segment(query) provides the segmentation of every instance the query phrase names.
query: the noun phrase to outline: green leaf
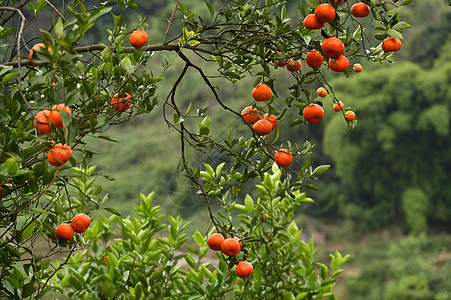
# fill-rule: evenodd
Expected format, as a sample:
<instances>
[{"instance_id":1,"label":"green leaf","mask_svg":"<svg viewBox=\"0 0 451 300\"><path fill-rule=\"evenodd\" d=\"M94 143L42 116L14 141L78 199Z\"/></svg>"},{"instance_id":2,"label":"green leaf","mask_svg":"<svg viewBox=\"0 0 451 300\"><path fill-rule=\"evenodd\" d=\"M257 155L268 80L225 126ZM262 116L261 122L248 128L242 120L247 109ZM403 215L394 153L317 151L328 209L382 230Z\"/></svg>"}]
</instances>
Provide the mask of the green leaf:
<instances>
[{"instance_id":1,"label":"green leaf","mask_svg":"<svg viewBox=\"0 0 451 300\"><path fill-rule=\"evenodd\" d=\"M315 8L320 4L318 0L307 0L305 1L307 5L308 5L312 8Z\"/></svg>"},{"instance_id":2,"label":"green leaf","mask_svg":"<svg viewBox=\"0 0 451 300\"><path fill-rule=\"evenodd\" d=\"M201 247L204 243L205 238L204 237L197 229L195 233L193 236L194 240L199 247Z\"/></svg>"},{"instance_id":3,"label":"green leaf","mask_svg":"<svg viewBox=\"0 0 451 300\"><path fill-rule=\"evenodd\" d=\"M245 207L247 212L252 213L252 212L254 209L254 202L250 195L248 194L246 194L244 202Z\"/></svg>"},{"instance_id":4,"label":"green leaf","mask_svg":"<svg viewBox=\"0 0 451 300\"><path fill-rule=\"evenodd\" d=\"M317 167L316 167L312 173L313 176L320 175L324 174L330 167L330 165L321 165Z\"/></svg>"},{"instance_id":5,"label":"green leaf","mask_svg":"<svg viewBox=\"0 0 451 300\"><path fill-rule=\"evenodd\" d=\"M310 292L301 292L303 293L299 293L296 297L295 300L300 300L305 298L309 293Z\"/></svg>"},{"instance_id":6,"label":"green leaf","mask_svg":"<svg viewBox=\"0 0 451 300\"><path fill-rule=\"evenodd\" d=\"M5 75L2 79L0 83L3 84L8 82L12 79L17 77L18 73L16 72L11 72L13 73L9 73Z\"/></svg>"},{"instance_id":7,"label":"green leaf","mask_svg":"<svg viewBox=\"0 0 451 300\"><path fill-rule=\"evenodd\" d=\"M215 10L213 6L206 0L205 0L205 4L207 5L209 11L212 18L213 19L215 14Z\"/></svg>"},{"instance_id":8,"label":"green leaf","mask_svg":"<svg viewBox=\"0 0 451 300\"><path fill-rule=\"evenodd\" d=\"M12 158L8 158L5 162L6 166L7 166L7 170L9 174L13 174L17 171L18 167L18 163L17 160L11 157Z\"/></svg>"},{"instance_id":9,"label":"green leaf","mask_svg":"<svg viewBox=\"0 0 451 300\"><path fill-rule=\"evenodd\" d=\"M53 29L55 37L58 39L62 38L64 33L62 20L60 17L55 24Z\"/></svg>"},{"instance_id":10,"label":"green leaf","mask_svg":"<svg viewBox=\"0 0 451 300\"><path fill-rule=\"evenodd\" d=\"M22 298L25 298L30 296L33 295L33 294L35 290L34 286L34 282L30 282L26 284L22 287Z\"/></svg>"},{"instance_id":11,"label":"green leaf","mask_svg":"<svg viewBox=\"0 0 451 300\"><path fill-rule=\"evenodd\" d=\"M386 32L389 36L394 37L399 39L403 39L403 37L401 33L393 29L388 29Z\"/></svg>"},{"instance_id":12,"label":"green leaf","mask_svg":"<svg viewBox=\"0 0 451 300\"><path fill-rule=\"evenodd\" d=\"M188 15L186 6L181 2L179 2L179 5L182 11L185 16Z\"/></svg>"},{"instance_id":13,"label":"green leaf","mask_svg":"<svg viewBox=\"0 0 451 300\"><path fill-rule=\"evenodd\" d=\"M294 236L299 230L297 225L294 220L289 224L289 225L287 229L287 233L291 236Z\"/></svg>"},{"instance_id":14,"label":"green leaf","mask_svg":"<svg viewBox=\"0 0 451 300\"><path fill-rule=\"evenodd\" d=\"M111 207L105 207L104 209L111 213L112 213L118 216L122 216L121 215L115 208Z\"/></svg>"},{"instance_id":15,"label":"green leaf","mask_svg":"<svg viewBox=\"0 0 451 300\"><path fill-rule=\"evenodd\" d=\"M211 124L211 120L208 114L204 117L204 118L201 123L202 126L208 128Z\"/></svg>"}]
</instances>

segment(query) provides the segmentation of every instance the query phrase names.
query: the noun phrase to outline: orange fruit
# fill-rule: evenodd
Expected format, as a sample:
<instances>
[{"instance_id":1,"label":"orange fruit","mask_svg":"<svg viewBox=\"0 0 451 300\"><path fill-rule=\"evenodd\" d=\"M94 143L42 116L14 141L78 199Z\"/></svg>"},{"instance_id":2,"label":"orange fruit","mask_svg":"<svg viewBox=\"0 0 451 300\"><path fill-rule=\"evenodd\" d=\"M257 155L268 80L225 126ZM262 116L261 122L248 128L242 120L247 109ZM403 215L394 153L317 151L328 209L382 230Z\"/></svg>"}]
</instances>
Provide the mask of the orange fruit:
<instances>
[{"instance_id":1,"label":"orange fruit","mask_svg":"<svg viewBox=\"0 0 451 300\"><path fill-rule=\"evenodd\" d=\"M37 66L41 65L40 64L32 60L32 58L34 54L34 50L39 50L46 47L44 43L38 43L34 45L30 51L29 56L29 58L32 63L33 64ZM48 47L48 51L52 51L52 48L50 47Z\"/></svg>"},{"instance_id":2,"label":"orange fruit","mask_svg":"<svg viewBox=\"0 0 451 300\"><path fill-rule=\"evenodd\" d=\"M115 110L121 112L123 112L129 109L132 103L131 96L129 93L125 93L126 97L119 98L118 94L114 95L112 99L112 105Z\"/></svg>"},{"instance_id":3,"label":"orange fruit","mask_svg":"<svg viewBox=\"0 0 451 300\"><path fill-rule=\"evenodd\" d=\"M77 214L72 220L71 225L74 231L78 233L82 233L86 231L90 225L91 223L90 217L83 213L79 213L81 214Z\"/></svg>"},{"instance_id":4,"label":"orange fruit","mask_svg":"<svg viewBox=\"0 0 451 300\"><path fill-rule=\"evenodd\" d=\"M272 132L273 126L271 121L265 119L261 119L254 123L253 128L256 133L261 136L265 136L269 134L270 134L271 130Z\"/></svg>"},{"instance_id":5,"label":"orange fruit","mask_svg":"<svg viewBox=\"0 0 451 300\"><path fill-rule=\"evenodd\" d=\"M272 90L271 89L268 85L262 83L262 84L257 85L253 90L252 93L253 98L257 101L261 102L270 100L272 98L273 94Z\"/></svg>"},{"instance_id":6,"label":"orange fruit","mask_svg":"<svg viewBox=\"0 0 451 300\"><path fill-rule=\"evenodd\" d=\"M37 113L34 118L34 126L40 134L48 134L52 132L53 131L50 125L49 120L50 111L48 110L42 110Z\"/></svg>"},{"instance_id":7,"label":"orange fruit","mask_svg":"<svg viewBox=\"0 0 451 300\"><path fill-rule=\"evenodd\" d=\"M262 218L264 223L265 221L266 223L266 218L269 218L269 214L267 212Z\"/></svg>"},{"instance_id":8,"label":"orange fruit","mask_svg":"<svg viewBox=\"0 0 451 300\"><path fill-rule=\"evenodd\" d=\"M272 60L272 63L279 67L283 67L284 65L284 64L280 58L281 56L281 52L277 52L277 54L276 58Z\"/></svg>"},{"instance_id":9,"label":"orange fruit","mask_svg":"<svg viewBox=\"0 0 451 300\"><path fill-rule=\"evenodd\" d=\"M140 48L144 46L148 41L148 33L143 30L137 30L133 32L130 37L130 41L131 45L135 48Z\"/></svg>"},{"instance_id":10,"label":"orange fruit","mask_svg":"<svg viewBox=\"0 0 451 300\"><path fill-rule=\"evenodd\" d=\"M102 258L102 263L106 263L108 258L109 258L108 255Z\"/></svg>"},{"instance_id":11,"label":"orange fruit","mask_svg":"<svg viewBox=\"0 0 451 300\"><path fill-rule=\"evenodd\" d=\"M337 104L336 101L333 105L334 112L335 111L340 111L342 110L344 106L342 102L340 101L339 100Z\"/></svg>"},{"instance_id":12,"label":"orange fruit","mask_svg":"<svg viewBox=\"0 0 451 300\"><path fill-rule=\"evenodd\" d=\"M315 103L314 104L310 104L305 107L303 111L303 116L306 121L310 123L316 123L320 121L324 116L324 112L323 108L319 105Z\"/></svg>"},{"instance_id":13,"label":"orange fruit","mask_svg":"<svg viewBox=\"0 0 451 300\"><path fill-rule=\"evenodd\" d=\"M334 19L336 14L335 9L332 5L324 3L319 5L318 5L315 10L315 15L317 19L318 20L323 23L327 23L333 20Z\"/></svg>"},{"instance_id":14,"label":"orange fruit","mask_svg":"<svg viewBox=\"0 0 451 300\"><path fill-rule=\"evenodd\" d=\"M225 255L229 256L233 256L239 253L239 252L241 248L239 243L236 239L232 238L226 238L221 245L221 250Z\"/></svg>"},{"instance_id":15,"label":"orange fruit","mask_svg":"<svg viewBox=\"0 0 451 300\"><path fill-rule=\"evenodd\" d=\"M334 60L333 58L329 59L329 64L328 62L330 69L331 69L336 72L342 72L347 70L349 66L349 61L345 56L341 55L341 56Z\"/></svg>"},{"instance_id":16,"label":"orange fruit","mask_svg":"<svg viewBox=\"0 0 451 300\"><path fill-rule=\"evenodd\" d=\"M324 25L324 23L318 20L315 14L310 14L306 16L303 22L304 27L311 30L316 30L321 29Z\"/></svg>"},{"instance_id":17,"label":"orange fruit","mask_svg":"<svg viewBox=\"0 0 451 300\"><path fill-rule=\"evenodd\" d=\"M335 59L341 56L344 52L345 48L343 42L339 39L335 37L330 37L326 39L325 39L322 44L322 50L324 54L331 58L335 58Z\"/></svg>"},{"instance_id":18,"label":"orange fruit","mask_svg":"<svg viewBox=\"0 0 451 300\"><path fill-rule=\"evenodd\" d=\"M253 124L261 118L260 114L258 113L257 109L251 106L247 106L242 110L241 115L247 123L252 124Z\"/></svg>"},{"instance_id":19,"label":"orange fruit","mask_svg":"<svg viewBox=\"0 0 451 300\"><path fill-rule=\"evenodd\" d=\"M74 231L70 224L59 224L55 230L55 234L58 239L62 241L70 241L74 236Z\"/></svg>"},{"instance_id":20,"label":"orange fruit","mask_svg":"<svg viewBox=\"0 0 451 300\"><path fill-rule=\"evenodd\" d=\"M253 272L254 268L253 269L253 265L246 261L241 261L243 262L238 263L235 270L237 276L241 278L246 278L250 276Z\"/></svg>"},{"instance_id":21,"label":"orange fruit","mask_svg":"<svg viewBox=\"0 0 451 300\"><path fill-rule=\"evenodd\" d=\"M272 126L272 130L273 129L277 126L277 118L273 115L268 115L267 113L262 116L262 119L265 119L271 122Z\"/></svg>"},{"instance_id":22,"label":"orange fruit","mask_svg":"<svg viewBox=\"0 0 451 300\"><path fill-rule=\"evenodd\" d=\"M65 144L58 143L50 149L47 155L48 160L50 164L57 167L62 165L66 163L72 155L72 152L71 147Z\"/></svg>"},{"instance_id":23,"label":"orange fruit","mask_svg":"<svg viewBox=\"0 0 451 300\"><path fill-rule=\"evenodd\" d=\"M306 61L308 65L312 68L319 68L322 64L324 59L322 55L316 50L312 50L314 51L310 51L306 56Z\"/></svg>"},{"instance_id":24,"label":"orange fruit","mask_svg":"<svg viewBox=\"0 0 451 300\"><path fill-rule=\"evenodd\" d=\"M293 157L288 149L280 149L276 154L274 158L278 166L285 167L291 164Z\"/></svg>"},{"instance_id":25,"label":"orange fruit","mask_svg":"<svg viewBox=\"0 0 451 300\"><path fill-rule=\"evenodd\" d=\"M288 61L287 59L287 65L286 67L288 71L293 72L297 71L301 69L301 62L300 60L296 60L294 61L293 59L289 59Z\"/></svg>"},{"instance_id":26,"label":"orange fruit","mask_svg":"<svg viewBox=\"0 0 451 300\"><path fill-rule=\"evenodd\" d=\"M318 96L322 97L326 97L328 93L326 89L323 87L319 87L317 90L317 92Z\"/></svg>"},{"instance_id":27,"label":"orange fruit","mask_svg":"<svg viewBox=\"0 0 451 300\"><path fill-rule=\"evenodd\" d=\"M3 185L8 187L12 187L12 184L10 183L4 183ZM5 194L6 193L0 193L0 197L3 197ZM4 190L4 188L0 186L0 190Z\"/></svg>"},{"instance_id":28,"label":"orange fruit","mask_svg":"<svg viewBox=\"0 0 451 300\"><path fill-rule=\"evenodd\" d=\"M383 42L382 46L382 50L386 53L399 51L401 49L402 45L401 41L397 38L391 37L387 37Z\"/></svg>"},{"instance_id":29,"label":"orange fruit","mask_svg":"<svg viewBox=\"0 0 451 300\"><path fill-rule=\"evenodd\" d=\"M370 11L370 10L367 4L362 2L361 2L354 4L351 8L352 14L356 17L365 17L369 15Z\"/></svg>"},{"instance_id":30,"label":"orange fruit","mask_svg":"<svg viewBox=\"0 0 451 300\"><path fill-rule=\"evenodd\" d=\"M347 111L345 114L345 118L347 122L352 122L355 118L355 113L352 111Z\"/></svg>"},{"instance_id":31,"label":"orange fruit","mask_svg":"<svg viewBox=\"0 0 451 300\"><path fill-rule=\"evenodd\" d=\"M217 251L221 250L221 246L225 239L223 235L219 233L215 233L211 235L210 236L207 240L207 243L210 248L215 251Z\"/></svg>"},{"instance_id":32,"label":"orange fruit","mask_svg":"<svg viewBox=\"0 0 451 300\"><path fill-rule=\"evenodd\" d=\"M53 126L57 128L63 128L63 123L61 118L60 111L65 111L70 115L71 115L71 111L69 107L67 107L63 104L58 104L60 105L54 105L51 110L48 118Z\"/></svg>"},{"instance_id":33,"label":"orange fruit","mask_svg":"<svg viewBox=\"0 0 451 300\"><path fill-rule=\"evenodd\" d=\"M363 68L361 64L359 63L355 63L353 66L353 70L356 72L361 72Z\"/></svg>"}]
</instances>

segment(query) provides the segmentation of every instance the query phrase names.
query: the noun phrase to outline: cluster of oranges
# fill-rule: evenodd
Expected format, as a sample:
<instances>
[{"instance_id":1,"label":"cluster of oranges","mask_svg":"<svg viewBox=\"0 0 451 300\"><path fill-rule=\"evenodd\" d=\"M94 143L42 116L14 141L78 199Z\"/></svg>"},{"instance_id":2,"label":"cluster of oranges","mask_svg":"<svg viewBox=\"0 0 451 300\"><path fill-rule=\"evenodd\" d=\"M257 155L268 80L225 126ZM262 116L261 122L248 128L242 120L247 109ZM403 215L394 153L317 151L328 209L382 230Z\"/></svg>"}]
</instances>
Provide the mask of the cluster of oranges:
<instances>
[{"instance_id":1,"label":"cluster of oranges","mask_svg":"<svg viewBox=\"0 0 451 300\"><path fill-rule=\"evenodd\" d=\"M346 71L349 67L349 61L347 57L343 55L345 51L345 47L342 41L336 37L329 37L324 40L321 46L322 51L329 59L328 64L330 69L336 72L341 72ZM317 6L314 13L307 15L303 22L305 28L312 30L317 30L322 28L326 22L328 23L335 19L336 13L334 6L326 3L322 3ZM388 37L382 42L382 50L387 53L397 51L401 49L401 42L398 38ZM354 17L361 18L368 16L370 12L369 6L363 2L358 2L351 7L351 12ZM314 50L307 54L306 59L308 65L313 68L319 68L323 62L323 57L318 50ZM358 66L354 65L353 69L357 72L362 71L360 63ZM334 0L333 4L337 6L343 2L340 0ZM346 0L342 3L348 2Z\"/></svg>"},{"instance_id":2,"label":"cluster of oranges","mask_svg":"<svg viewBox=\"0 0 451 300\"><path fill-rule=\"evenodd\" d=\"M77 233L83 233L87 230L91 223L90 217L83 213L80 213L73 217L71 224L64 223L57 226L55 230L55 235L59 240L67 242L73 239L75 231Z\"/></svg>"},{"instance_id":3,"label":"cluster of oranges","mask_svg":"<svg viewBox=\"0 0 451 300\"><path fill-rule=\"evenodd\" d=\"M72 116L72 112L70 108L64 104L53 105L52 110L40 110L34 117L34 126L39 134L49 134L53 132L53 128L63 128L64 126L61 115L62 110ZM53 145L48 152L47 158L50 164L58 167L66 163L72 155L72 148L66 144L58 143ZM114 109L119 112L123 112L129 109L133 102L129 93L125 93L125 97L121 97L117 94L112 97L111 104ZM148 42L148 36L146 32L142 30L135 30L130 37L130 42L134 48L141 48ZM34 65L38 66L41 64L33 60L35 50L39 50L46 47L44 43L35 44L30 51L30 60ZM47 50L52 51L51 46Z\"/></svg>"},{"instance_id":4,"label":"cluster of oranges","mask_svg":"<svg viewBox=\"0 0 451 300\"><path fill-rule=\"evenodd\" d=\"M37 113L34 117L34 126L39 133L44 134L49 134L53 132L52 126L55 128L62 128L64 127L61 115L61 111L67 112L71 116L72 114L71 109L63 104L59 104L53 106L51 110L42 110ZM72 151L71 147L66 144L58 143L51 147L47 154L47 158L50 164L58 167L66 163L72 155Z\"/></svg>"},{"instance_id":5,"label":"cluster of oranges","mask_svg":"<svg viewBox=\"0 0 451 300\"><path fill-rule=\"evenodd\" d=\"M315 109L316 113L316 114L311 113L311 117L307 112L307 118L312 119L309 121L306 119L308 122L313 123L318 122L324 115L324 111L321 109L317 108ZM355 112L349 110L345 112L345 118L347 122L352 122L355 118ZM343 110L344 106L342 101L338 101L333 104L333 110L338 112L339 111ZM318 96L322 97L326 97L328 93L326 89L323 87L318 87L317 92ZM361 65L359 64L355 64L354 66L357 70L361 70ZM305 108L304 110L304 114L306 114ZM309 109L313 111L312 107ZM357 71L355 72L359 72L361 71Z\"/></svg>"},{"instance_id":6,"label":"cluster of oranges","mask_svg":"<svg viewBox=\"0 0 451 300\"><path fill-rule=\"evenodd\" d=\"M210 248L215 251L221 250L224 255L231 256L235 256L240 252L242 244L238 237L229 238L225 239L223 235L219 233L214 233L207 239L207 243ZM253 272L254 268L253 268L252 264L246 261L242 261L237 264L235 271L236 275L241 278L246 278L250 276Z\"/></svg>"}]
</instances>

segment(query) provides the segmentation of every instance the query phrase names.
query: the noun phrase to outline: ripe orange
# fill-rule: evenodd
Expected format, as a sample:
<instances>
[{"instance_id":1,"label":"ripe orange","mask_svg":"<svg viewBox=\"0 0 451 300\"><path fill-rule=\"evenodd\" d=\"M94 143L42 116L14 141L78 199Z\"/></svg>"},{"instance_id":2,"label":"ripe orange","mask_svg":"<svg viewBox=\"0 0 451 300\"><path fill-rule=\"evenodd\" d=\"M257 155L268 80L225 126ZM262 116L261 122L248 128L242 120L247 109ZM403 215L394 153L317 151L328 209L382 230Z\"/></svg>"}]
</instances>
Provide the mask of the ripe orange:
<instances>
[{"instance_id":1,"label":"ripe orange","mask_svg":"<svg viewBox=\"0 0 451 300\"><path fill-rule=\"evenodd\" d=\"M326 97L328 93L326 89L323 87L319 87L317 90L317 92L318 96L322 97Z\"/></svg>"},{"instance_id":2,"label":"ripe orange","mask_svg":"<svg viewBox=\"0 0 451 300\"><path fill-rule=\"evenodd\" d=\"M219 233L215 233L211 235L210 236L207 240L207 243L210 248L215 251L217 251L221 250L221 246L225 239L223 235Z\"/></svg>"},{"instance_id":3,"label":"ripe orange","mask_svg":"<svg viewBox=\"0 0 451 300\"><path fill-rule=\"evenodd\" d=\"M112 99L112 105L113 107L116 111L123 112L129 109L132 103L131 96L129 93L125 93L126 97L120 98L119 98L118 94L114 95Z\"/></svg>"},{"instance_id":4,"label":"ripe orange","mask_svg":"<svg viewBox=\"0 0 451 300\"><path fill-rule=\"evenodd\" d=\"M247 106L242 110L241 115L247 123L252 124L253 124L261 118L261 117L256 108L254 108L251 106Z\"/></svg>"},{"instance_id":5,"label":"ripe orange","mask_svg":"<svg viewBox=\"0 0 451 300\"><path fill-rule=\"evenodd\" d=\"M148 41L148 33L143 30L137 30L133 32L130 37L130 41L131 45L135 48L140 48L144 46Z\"/></svg>"},{"instance_id":6,"label":"ripe orange","mask_svg":"<svg viewBox=\"0 0 451 300\"><path fill-rule=\"evenodd\" d=\"M356 17L365 17L369 15L370 11L370 10L367 4L362 2L361 2L354 4L351 8L352 14Z\"/></svg>"},{"instance_id":7,"label":"ripe orange","mask_svg":"<svg viewBox=\"0 0 451 300\"><path fill-rule=\"evenodd\" d=\"M402 45L401 41L397 38L392 37L388 37L383 41L382 48L385 53L394 52L398 51L401 49Z\"/></svg>"},{"instance_id":8,"label":"ripe orange","mask_svg":"<svg viewBox=\"0 0 451 300\"><path fill-rule=\"evenodd\" d=\"M39 50L46 47L44 43L38 43L34 45L30 51L29 56L29 58L32 63L33 64L37 66L41 65L40 64L32 60L32 58L34 54L34 50ZM48 47L48 51L52 51L52 48L50 47Z\"/></svg>"},{"instance_id":9,"label":"ripe orange","mask_svg":"<svg viewBox=\"0 0 451 300\"><path fill-rule=\"evenodd\" d=\"M77 214L72 220L71 225L74 231L78 233L82 233L86 231L90 225L91 223L90 217L83 213L79 213L81 214Z\"/></svg>"},{"instance_id":10,"label":"ripe orange","mask_svg":"<svg viewBox=\"0 0 451 300\"><path fill-rule=\"evenodd\" d=\"M268 85L262 83L262 84L257 85L253 90L252 93L253 98L257 101L261 102L270 100L272 98L273 94L272 90L271 89Z\"/></svg>"},{"instance_id":11,"label":"ripe orange","mask_svg":"<svg viewBox=\"0 0 451 300\"><path fill-rule=\"evenodd\" d=\"M269 218L269 214L267 212L262 218L264 223L265 221L266 223L266 218Z\"/></svg>"},{"instance_id":12,"label":"ripe orange","mask_svg":"<svg viewBox=\"0 0 451 300\"><path fill-rule=\"evenodd\" d=\"M355 113L352 111L347 111L345 114L345 118L347 122L352 122L355 118Z\"/></svg>"},{"instance_id":13,"label":"ripe orange","mask_svg":"<svg viewBox=\"0 0 451 300\"><path fill-rule=\"evenodd\" d=\"M294 61L293 59L289 59L288 61L287 59L287 67L286 65L287 70L291 72L295 72L301 69L301 62L300 60L296 60Z\"/></svg>"},{"instance_id":14,"label":"ripe orange","mask_svg":"<svg viewBox=\"0 0 451 300\"><path fill-rule=\"evenodd\" d=\"M311 30L316 30L321 29L324 25L324 23L318 20L315 14L310 14L306 16L303 22L304 27Z\"/></svg>"},{"instance_id":15,"label":"ripe orange","mask_svg":"<svg viewBox=\"0 0 451 300\"><path fill-rule=\"evenodd\" d=\"M316 123L320 121L324 116L324 112L323 108L319 105L315 103L314 104L310 104L305 107L303 111L303 116L306 121L310 123Z\"/></svg>"},{"instance_id":16,"label":"ripe orange","mask_svg":"<svg viewBox=\"0 0 451 300\"><path fill-rule=\"evenodd\" d=\"M221 250L225 255L229 256L233 256L239 253L239 252L241 248L239 243L236 239L232 238L226 238L221 245Z\"/></svg>"},{"instance_id":17,"label":"ripe orange","mask_svg":"<svg viewBox=\"0 0 451 300\"><path fill-rule=\"evenodd\" d=\"M272 132L273 126L271 121L265 119L261 119L254 123L253 128L256 133L261 136L265 136L269 134L270 134L271 130Z\"/></svg>"},{"instance_id":18,"label":"ripe orange","mask_svg":"<svg viewBox=\"0 0 451 300\"><path fill-rule=\"evenodd\" d=\"M363 69L362 65L359 63L355 63L353 66L353 70L356 72L361 72Z\"/></svg>"},{"instance_id":19,"label":"ripe orange","mask_svg":"<svg viewBox=\"0 0 451 300\"><path fill-rule=\"evenodd\" d=\"M339 103L334 103L333 106L334 111L340 111L342 110L344 106L342 102L340 101L337 102Z\"/></svg>"},{"instance_id":20,"label":"ripe orange","mask_svg":"<svg viewBox=\"0 0 451 300\"><path fill-rule=\"evenodd\" d=\"M253 265L246 261L241 261L243 262L238 263L235 270L237 276L241 278L246 278L250 276L253 272L254 268L253 269Z\"/></svg>"},{"instance_id":21,"label":"ripe orange","mask_svg":"<svg viewBox=\"0 0 451 300\"><path fill-rule=\"evenodd\" d=\"M70 115L71 115L71 111L69 107L67 107L63 104L58 104L60 105L54 105L51 110L48 118L53 126L57 128L63 128L63 123L61 118L60 111L65 111Z\"/></svg>"},{"instance_id":22,"label":"ripe orange","mask_svg":"<svg viewBox=\"0 0 451 300\"><path fill-rule=\"evenodd\" d=\"M267 113L262 116L262 119L265 119L271 122L272 126L272 130L273 129L277 126L277 118L273 115L272 114L268 116L268 114Z\"/></svg>"},{"instance_id":23,"label":"ripe orange","mask_svg":"<svg viewBox=\"0 0 451 300\"><path fill-rule=\"evenodd\" d=\"M55 234L58 239L62 241L70 241L74 236L74 231L70 224L59 224L55 230Z\"/></svg>"},{"instance_id":24,"label":"ripe orange","mask_svg":"<svg viewBox=\"0 0 451 300\"><path fill-rule=\"evenodd\" d=\"M40 134L48 134L52 132L53 131L50 125L49 120L50 111L48 110L42 110L37 113L34 118L34 126Z\"/></svg>"},{"instance_id":25,"label":"ripe orange","mask_svg":"<svg viewBox=\"0 0 451 300\"><path fill-rule=\"evenodd\" d=\"M276 162L278 166L285 167L291 164L293 157L288 149L280 149L276 154L274 158L275 158L275 162Z\"/></svg>"},{"instance_id":26,"label":"ripe orange","mask_svg":"<svg viewBox=\"0 0 451 300\"><path fill-rule=\"evenodd\" d=\"M337 59L339 57L344 53L345 48L343 42L339 39L335 37L330 37L326 39L325 39L322 44L322 50L328 57Z\"/></svg>"},{"instance_id":27,"label":"ripe orange","mask_svg":"<svg viewBox=\"0 0 451 300\"><path fill-rule=\"evenodd\" d=\"M107 254L106 256L102 258L102 263L107 263L107 259L109 258Z\"/></svg>"},{"instance_id":28,"label":"ripe orange","mask_svg":"<svg viewBox=\"0 0 451 300\"><path fill-rule=\"evenodd\" d=\"M335 17L336 14L335 9L332 5L324 3L319 5L318 5L315 10L315 15L317 19L321 22L326 23L332 21Z\"/></svg>"},{"instance_id":29,"label":"ripe orange","mask_svg":"<svg viewBox=\"0 0 451 300\"><path fill-rule=\"evenodd\" d=\"M312 68L319 68L322 64L324 59L322 55L316 50L312 50L314 51L310 51L306 56L306 61L308 65Z\"/></svg>"},{"instance_id":30,"label":"ripe orange","mask_svg":"<svg viewBox=\"0 0 451 300\"><path fill-rule=\"evenodd\" d=\"M72 152L71 147L65 144L58 143L50 149L47 156L49 163L53 165L54 166L60 166L66 163L72 155Z\"/></svg>"},{"instance_id":31,"label":"ripe orange","mask_svg":"<svg viewBox=\"0 0 451 300\"><path fill-rule=\"evenodd\" d=\"M3 185L8 187L12 187L12 184L10 183L4 183ZM0 197L3 197L5 194L6 193L0 193ZM0 190L4 190L3 187L0 186Z\"/></svg>"},{"instance_id":32,"label":"ripe orange","mask_svg":"<svg viewBox=\"0 0 451 300\"><path fill-rule=\"evenodd\" d=\"M342 72L347 70L349 66L349 61L345 56L341 55L341 56L334 60L335 59L329 59L329 64L328 62L330 69L331 69L336 72Z\"/></svg>"}]
</instances>

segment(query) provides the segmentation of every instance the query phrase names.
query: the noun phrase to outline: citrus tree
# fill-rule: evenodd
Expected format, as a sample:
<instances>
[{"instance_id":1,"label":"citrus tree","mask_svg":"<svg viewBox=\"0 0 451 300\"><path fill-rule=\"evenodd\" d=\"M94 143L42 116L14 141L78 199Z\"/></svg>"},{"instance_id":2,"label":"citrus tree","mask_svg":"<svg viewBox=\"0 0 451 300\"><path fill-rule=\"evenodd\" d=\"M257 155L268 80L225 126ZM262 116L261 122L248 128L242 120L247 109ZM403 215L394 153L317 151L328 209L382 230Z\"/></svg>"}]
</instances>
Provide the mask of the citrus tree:
<instances>
[{"instance_id":1,"label":"citrus tree","mask_svg":"<svg viewBox=\"0 0 451 300\"><path fill-rule=\"evenodd\" d=\"M410 26L401 20L399 13L409 0L326 1L310 0L297 3L297 15L288 14L285 1L204 1L206 15L199 15L186 3L175 1L162 41L152 41L152 32L141 15L132 27L124 18L140 5L135 0L94 2L72 1L58 6L44 0L19 2L12 0L0 7L0 31L3 59L0 69L1 98L0 109L0 180L2 192L0 206L0 295L12 298L41 297L51 288L70 297L139 298L217 298L234 296L245 299L261 297L303 299L336 298L332 291L336 277L342 272L341 265L348 259L337 252L332 255L329 266L316 260L313 239L308 242L301 240L301 232L293 221L294 209L303 202L314 202L303 192L305 188L315 189L314 180L328 169L327 165L314 167L304 155L311 152L313 145L279 144L278 122L286 122L298 126L320 122L324 116L323 105L331 105L343 117L340 126L356 126L356 113L337 98L326 78L332 73L356 76L364 68L358 62L350 69L350 61L390 61L393 53L401 49L402 31ZM198 232L193 236L198 248L184 244L187 238L183 231L186 226L180 218L169 217L169 224L164 224L158 208L151 205L153 195L143 196L135 218L119 218L119 212L101 196L102 187L95 183L95 167L89 163L95 152L88 146L87 137L109 140L108 128L154 110L158 104L162 107L164 122L180 136L180 171L188 177L199 197L204 198L214 239ZM186 102L178 88L191 71L197 73L217 105L240 125L248 129L249 137L229 135L226 139L219 139L211 132L215 121L209 114L208 107ZM213 80L218 75L233 84L248 76L256 79L247 96L252 100L242 111L235 111L219 95ZM190 164L187 148L203 152L218 151L231 158L230 167ZM273 72L274 68L283 68L293 76L288 97L279 100ZM95 44L87 43L84 36L106 19L113 20L107 39ZM156 91L163 74L174 65L175 59L184 63L170 90ZM262 181L255 187L261 194L257 199L241 194L241 188L253 178ZM206 251L217 250L220 262L212 268L202 261ZM155 55L165 52L174 53L171 58L161 55L162 73L155 74L152 62ZM95 210L103 210L113 214L110 218L103 217L92 224L90 218ZM39 15L50 11L54 17L45 28ZM122 237L112 240L114 222L119 223ZM366 35L365 26L372 19L375 37ZM217 71L213 74L206 74L204 64L215 64ZM289 110L299 111L299 117L290 120L286 117ZM50 259L56 254L64 257L59 263ZM215 211L212 206L214 201L222 209ZM47 245L47 249L37 249L38 243ZM293 157L304 162L298 165L293 163ZM168 231L166 235L158 235L165 227ZM242 211L237 220L234 211ZM182 257L187 265L181 265Z\"/></svg>"}]
</instances>

